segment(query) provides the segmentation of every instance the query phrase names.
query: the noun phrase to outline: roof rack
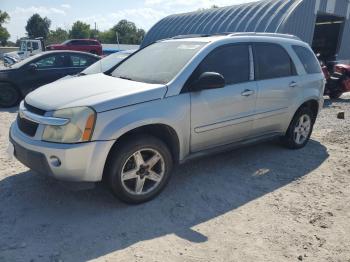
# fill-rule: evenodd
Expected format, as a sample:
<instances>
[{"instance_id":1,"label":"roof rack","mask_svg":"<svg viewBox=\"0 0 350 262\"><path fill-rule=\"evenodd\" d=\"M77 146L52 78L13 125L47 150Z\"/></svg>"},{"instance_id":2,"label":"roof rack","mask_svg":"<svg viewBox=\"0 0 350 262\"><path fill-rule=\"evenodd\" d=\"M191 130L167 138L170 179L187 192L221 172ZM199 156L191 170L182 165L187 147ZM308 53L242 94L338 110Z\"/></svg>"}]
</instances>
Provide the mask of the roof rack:
<instances>
[{"instance_id":1,"label":"roof rack","mask_svg":"<svg viewBox=\"0 0 350 262\"><path fill-rule=\"evenodd\" d=\"M155 42L165 41L163 40L177 39L196 38L202 37L221 36L227 36L231 37L236 36L260 36L277 37L289 39L300 40L302 40L298 37L293 35L287 34L274 33L256 32L218 32L220 33L206 34L198 34L178 35L158 40Z\"/></svg>"},{"instance_id":2,"label":"roof rack","mask_svg":"<svg viewBox=\"0 0 350 262\"><path fill-rule=\"evenodd\" d=\"M299 37L293 35L287 34L274 33L256 32L235 32L237 33L232 33L228 35L231 36L260 36L277 37L290 39L301 40Z\"/></svg>"}]
</instances>

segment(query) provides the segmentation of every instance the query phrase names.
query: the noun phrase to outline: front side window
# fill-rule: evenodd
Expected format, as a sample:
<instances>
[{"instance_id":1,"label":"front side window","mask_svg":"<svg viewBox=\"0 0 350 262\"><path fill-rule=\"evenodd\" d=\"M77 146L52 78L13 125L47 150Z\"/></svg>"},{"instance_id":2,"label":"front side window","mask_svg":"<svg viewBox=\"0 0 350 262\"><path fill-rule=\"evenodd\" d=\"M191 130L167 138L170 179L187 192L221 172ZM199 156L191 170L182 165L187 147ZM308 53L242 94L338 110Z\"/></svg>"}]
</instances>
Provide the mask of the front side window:
<instances>
[{"instance_id":1,"label":"front side window","mask_svg":"<svg viewBox=\"0 0 350 262\"><path fill-rule=\"evenodd\" d=\"M56 55L51 55L41 59L35 62L35 63L39 69L52 68L60 68L65 67L65 56L63 55L58 54Z\"/></svg>"},{"instance_id":2,"label":"front side window","mask_svg":"<svg viewBox=\"0 0 350 262\"><path fill-rule=\"evenodd\" d=\"M213 72L220 73L224 77L226 85L235 84L249 81L250 70L249 53L249 49L248 45L230 45L226 46L220 47L210 53L201 63L196 70L191 78L192 81L195 81L202 73L207 72Z\"/></svg>"},{"instance_id":3,"label":"front side window","mask_svg":"<svg viewBox=\"0 0 350 262\"><path fill-rule=\"evenodd\" d=\"M207 42L177 41L167 41L165 42L159 42L146 47L122 63L113 71L112 76L135 81L156 84L165 84L171 81L184 67L190 60L194 56L199 52L206 43Z\"/></svg>"},{"instance_id":4,"label":"front side window","mask_svg":"<svg viewBox=\"0 0 350 262\"><path fill-rule=\"evenodd\" d=\"M303 65L306 72L309 74L321 73L321 69L318 61L313 53L308 49L304 47L300 46L293 46L293 48L298 57Z\"/></svg>"},{"instance_id":5,"label":"front side window","mask_svg":"<svg viewBox=\"0 0 350 262\"><path fill-rule=\"evenodd\" d=\"M255 51L254 56L255 54L256 67L257 79L260 80L278 78L291 76L296 74L294 65L289 55L285 49L281 46L276 44L264 43L259 43L254 45Z\"/></svg>"}]
</instances>

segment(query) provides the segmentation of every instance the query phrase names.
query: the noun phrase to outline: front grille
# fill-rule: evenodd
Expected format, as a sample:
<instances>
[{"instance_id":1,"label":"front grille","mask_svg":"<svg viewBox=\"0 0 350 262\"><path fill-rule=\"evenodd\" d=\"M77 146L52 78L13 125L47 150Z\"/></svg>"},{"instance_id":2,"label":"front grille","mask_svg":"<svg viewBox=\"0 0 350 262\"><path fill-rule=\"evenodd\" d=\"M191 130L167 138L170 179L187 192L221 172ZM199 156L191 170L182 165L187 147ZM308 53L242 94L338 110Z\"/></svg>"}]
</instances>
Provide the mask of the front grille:
<instances>
[{"instance_id":1,"label":"front grille","mask_svg":"<svg viewBox=\"0 0 350 262\"><path fill-rule=\"evenodd\" d=\"M38 124L28 120L19 116L17 118L17 123L20 130L27 135L33 137L35 136L37 129L39 125Z\"/></svg>"},{"instance_id":2,"label":"front grille","mask_svg":"<svg viewBox=\"0 0 350 262\"><path fill-rule=\"evenodd\" d=\"M34 137L38 128L39 124L36 123L21 117L20 118L20 113L17 117L17 123L20 130L24 133L29 136ZM28 111L35 114L40 115L45 115L46 111L43 110L32 106L28 104L24 101L24 106L26 109Z\"/></svg>"}]
</instances>

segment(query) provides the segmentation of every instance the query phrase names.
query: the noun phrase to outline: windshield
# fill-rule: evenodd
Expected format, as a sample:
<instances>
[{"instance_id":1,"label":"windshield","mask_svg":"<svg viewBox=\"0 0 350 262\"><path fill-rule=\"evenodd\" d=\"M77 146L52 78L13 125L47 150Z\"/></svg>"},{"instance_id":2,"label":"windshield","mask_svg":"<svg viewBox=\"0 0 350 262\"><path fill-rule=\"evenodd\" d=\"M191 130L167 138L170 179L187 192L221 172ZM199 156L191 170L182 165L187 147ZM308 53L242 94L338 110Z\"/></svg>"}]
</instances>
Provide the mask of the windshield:
<instances>
[{"instance_id":1,"label":"windshield","mask_svg":"<svg viewBox=\"0 0 350 262\"><path fill-rule=\"evenodd\" d=\"M204 42L176 41L170 41L168 42L158 42L147 47L137 53L128 59L119 66L116 69L112 74L112 76L134 81L157 84L165 84L171 81L189 61L206 43Z\"/></svg>"},{"instance_id":2,"label":"windshield","mask_svg":"<svg viewBox=\"0 0 350 262\"><path fill-rule=\"evenodd\" d=\"M81 74L86 75L90 74L94 74L108 71L108 70L119 63L131 54L132 53L114 53L96 62L81 72Z\"/></svg>"}]
</instances>

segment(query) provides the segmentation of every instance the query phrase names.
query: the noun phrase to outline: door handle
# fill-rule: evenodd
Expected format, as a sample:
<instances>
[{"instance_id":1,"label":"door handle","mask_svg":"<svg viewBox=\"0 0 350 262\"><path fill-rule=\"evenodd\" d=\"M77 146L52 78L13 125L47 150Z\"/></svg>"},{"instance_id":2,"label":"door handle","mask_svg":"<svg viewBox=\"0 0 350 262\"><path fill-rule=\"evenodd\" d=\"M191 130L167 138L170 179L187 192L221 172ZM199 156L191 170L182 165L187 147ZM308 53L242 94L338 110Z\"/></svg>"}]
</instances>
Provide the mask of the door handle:
<instances>
[{"instance_id":1,"label":"door handle","mask_svg":"<svg viewBox=\"0 0 350 262\"><path fill-rule=\"evenodd\" d=\"M254 94L254 91L252 90L247 89L245 90L240 94L243 96L247 96L245 97L250 96Z\"/></svg>"},{"instance_id":2,"label":"door handle","mask_svg":"<svg viewBox=\"0 0 350 262\"><path fill-rule=\"evenodd\" d=\"M289 87L294 88L298 86L298 84L294 81L292 81L289 86Z\"/></svg>"}]
</instances>

